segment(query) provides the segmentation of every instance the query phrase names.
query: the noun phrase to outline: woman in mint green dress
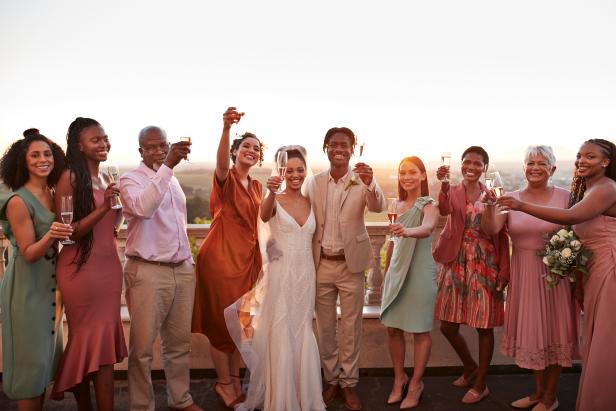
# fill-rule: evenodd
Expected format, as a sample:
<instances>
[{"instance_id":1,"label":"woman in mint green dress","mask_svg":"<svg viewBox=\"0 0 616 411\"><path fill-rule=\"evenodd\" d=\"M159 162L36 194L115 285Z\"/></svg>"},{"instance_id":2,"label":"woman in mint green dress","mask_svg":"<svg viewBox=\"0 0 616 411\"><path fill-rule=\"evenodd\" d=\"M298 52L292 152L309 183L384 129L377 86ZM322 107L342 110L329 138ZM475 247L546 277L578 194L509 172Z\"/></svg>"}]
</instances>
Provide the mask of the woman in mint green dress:
<instances>
[{"instance_id":1,"label":"woman in mint green dress","mask_svg":"<svg viewBox=\"0 0 616 411\"><path fill-rule=\"evenodd\" d=\"M406 157L400 163L398 173L398 198L393 206L398 215L396 223L391 225L390 230L397 238L388 244L386 270L381 310L381 321L388 328L389 348L395 374L394 385L386 403L393 404L401 401L400 409L409 409L417 406L423 390L422 377L427 364L431 347L431 338L430 334L433 324L436 289L436 265L433 259L431 249L431 234L439 220L439 213L433 199L429 197L426 171L423 162L417 157ZM404 370L405 352L405 332L413 334L414 348L414 372L410 381ZM408 392L404 398L404 389L408 384Z\"/></svg>"},{"instance_id":2,"label":"woman in mint green dress","mask_svg":"<svg viewBox=\"0 0 616 411\"><path fill-rule=\"evenodd\" d=\"M10 259L0 286L0 308L2 327L3 392L10 398L18 401L18 410L42 410L45 390L53 376L62 351L61 312L56 296L55 265L57 250L57 241L67 238L72 232L71 227L54 221L53 188L59 177L64 165L64 153L60 147L33 129L24 131L24 138L12 144L0 161L0 178L13 191L0 200L0 220L4 234L10 242Z\"/></svg>"}]
</instances>

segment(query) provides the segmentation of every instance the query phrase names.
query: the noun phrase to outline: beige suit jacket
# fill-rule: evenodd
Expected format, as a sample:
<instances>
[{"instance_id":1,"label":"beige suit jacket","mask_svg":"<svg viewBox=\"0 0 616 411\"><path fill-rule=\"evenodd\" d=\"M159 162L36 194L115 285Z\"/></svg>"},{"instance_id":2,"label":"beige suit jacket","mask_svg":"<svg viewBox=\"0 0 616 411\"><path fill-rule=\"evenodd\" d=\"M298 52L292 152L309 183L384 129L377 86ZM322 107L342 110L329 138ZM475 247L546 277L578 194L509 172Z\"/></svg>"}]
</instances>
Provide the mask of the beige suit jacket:
<instances>
[{"instance_id":1,"label":"beige suit jacket","mask_svg":"<svg viewBox=\"0 0 616 411\"><path fill-rule=\"evenodd\" d=\"M386 202L381 188L376 183L373 190L367 190L364 184L359 180L359 176L351 171L349 171L351 178L355 180L358 184L350 185L343 192L340 205L340 225L344 246L345 261L350 272L361 272L370 267L373 260L373 255L369 237L364 220L366 206L371 212L382 212L386 207ZM308 183L308 192L316 220L317 225L313 240L313 254L315 265L318 269L321 257L321 243L323 238L327 199L329 169L314 176Z\"/></svg>"}]
</instances>

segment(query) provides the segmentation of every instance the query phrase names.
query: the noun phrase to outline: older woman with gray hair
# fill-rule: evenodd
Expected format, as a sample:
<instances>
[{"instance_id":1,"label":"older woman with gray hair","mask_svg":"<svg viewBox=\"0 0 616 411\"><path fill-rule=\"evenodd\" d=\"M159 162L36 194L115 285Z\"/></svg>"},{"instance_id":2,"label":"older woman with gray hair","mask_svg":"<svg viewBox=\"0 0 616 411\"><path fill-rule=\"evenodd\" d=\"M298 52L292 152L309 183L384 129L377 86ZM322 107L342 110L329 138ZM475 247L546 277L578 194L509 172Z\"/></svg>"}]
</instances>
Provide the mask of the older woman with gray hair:
<instances>
[{"instance_id":1,"label":"older woman with gray hair","mask_svg":"<svg viewBox=\"0 0 616 411\"><path fill-rule=\"evenodd\" d=\"M506 223L512 244L511 272L501 349L504 354L515 358L517 366L534 370L535 382L535 392L510 404L517 408L529 408L534 406L533 410L553 410L558 406L556 387L562 367L571 367L573 360L579 358L576 305L573 299L569 283L564 280L548 289L544 278L548 270L536 252L544 247L543 234L559 229L558 225L537 218L525 213L513 210L506 214L498 214L493 206L487 206L482 221L482 229L487 233L497 233ZM539 145L528 147L525 157L524 172L527 183L525 188L508 194L518 199L543 206L567 208L569 191L550 184L550 178L555 170L555 157L551 147ZM488 194L486 200L494 200L493 194Z\"/></svg>"}]
</instances>

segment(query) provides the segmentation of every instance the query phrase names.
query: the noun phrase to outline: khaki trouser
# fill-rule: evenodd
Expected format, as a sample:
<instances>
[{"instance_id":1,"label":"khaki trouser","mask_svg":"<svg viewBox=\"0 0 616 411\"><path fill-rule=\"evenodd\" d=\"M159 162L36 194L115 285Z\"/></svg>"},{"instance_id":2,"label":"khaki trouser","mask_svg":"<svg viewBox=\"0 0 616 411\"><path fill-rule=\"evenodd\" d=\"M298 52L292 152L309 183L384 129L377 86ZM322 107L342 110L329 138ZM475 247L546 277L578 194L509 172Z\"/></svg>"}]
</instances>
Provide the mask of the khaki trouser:
<instances>
[{"instance_id":1,"label":"khaki trouser","mask_svg":"<svg viewBox=\"0 0 616 411\"><path fill-rule=\"evenodd\" d=\"M334 261L321 259L317 272L317 278L315 312L317 329L317 337L324 376L327 383L344 387L353 387L358 384L359 372L359 355L362 326L362 314L364 299L364 273L351 273L344 261ZM338 294L340 298L341 320L338 329L336 305ZM337 332L340 333L341 345L339 348Z\"/></svg>"},{"instance_id":2,"label":"khaki trouser","mask_svg":"<svg viewBox=\"0 0 616 411\"><path fill-rule=\"evenodd\" d=\"M192 404L193 400L189 392L190 374L191 321L195 290L195 278L194 265L188 260L176 268L155 265L127 258L124 269L126 288L126 298L131 319L128 364L128 377L129 407L131 411L154 411L155 407L151 375L151 366L154 342L159 332L161 337L161 351L166 381L168 406L172 408L184 408Z\"/></svg>"}]
</instances>

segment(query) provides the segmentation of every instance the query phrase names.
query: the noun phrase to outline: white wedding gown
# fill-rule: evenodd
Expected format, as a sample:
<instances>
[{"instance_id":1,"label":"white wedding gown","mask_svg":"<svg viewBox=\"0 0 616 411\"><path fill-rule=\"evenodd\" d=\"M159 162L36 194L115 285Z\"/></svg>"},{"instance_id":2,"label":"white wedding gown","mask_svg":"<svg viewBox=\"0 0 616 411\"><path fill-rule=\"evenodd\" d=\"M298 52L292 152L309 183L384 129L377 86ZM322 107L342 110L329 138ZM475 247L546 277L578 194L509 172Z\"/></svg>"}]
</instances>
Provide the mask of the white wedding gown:
<instances>
[{"instance_id":1,"label":"white wedding gown","mask_svg":"<svg viewBox=\"0 0 616 411\"><path fill-rule=\"evenodd\" d=\"M315 294L315 270L312 253L312 239L316 226L315 218L312 210L304 225L300 226L277 202L276 214L268 223L275 246L282 254L264 265L263 277L253 294L249 309L245 309L247 301L240 301L225 311L227 318L233 317L237 324L240 306L244 306L244 314L251 313L250 328L254 334L247 333L245 323L242 329L242 336L236 343L250 371L250 377L246 401L238 406L235 410L252 410L256 408L265 411L325 411L322 394L320 359L316 341L312 328ZM237 333L229 326L232 336L236 339Z\"/></svg>"}]
</instances>

